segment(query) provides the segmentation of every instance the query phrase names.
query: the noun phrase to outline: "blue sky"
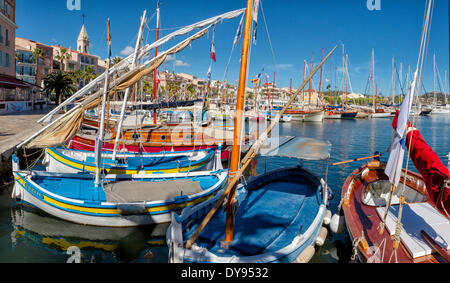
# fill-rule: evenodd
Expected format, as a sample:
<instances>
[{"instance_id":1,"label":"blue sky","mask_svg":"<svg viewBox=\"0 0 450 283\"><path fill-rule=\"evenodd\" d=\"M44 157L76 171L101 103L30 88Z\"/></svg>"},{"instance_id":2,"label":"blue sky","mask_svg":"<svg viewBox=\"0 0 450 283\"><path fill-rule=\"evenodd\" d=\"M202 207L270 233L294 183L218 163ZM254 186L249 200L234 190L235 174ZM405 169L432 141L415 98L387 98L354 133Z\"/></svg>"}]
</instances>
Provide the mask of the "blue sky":
<instances>
[{"instance_id":1,"label":"blue sky","mask_svg":"<svg viewBox=\"0 0 450 283\"><path fill-rule=\"evenodd\" d=\"M262 0L262 9L259 14L257 45L252 47L249 72L249 78L256 76L263 67L272 82L274 70L278 71L276 81L278 86L288 87L292 78L294 88L300 86L303 76L304 59L310 62L313 52L315 63L319 62L322 47L327 54L335 45L339 45L333 56L333 65L342 68L342 52L341 45L345 43L345 50L349 57L349 75L353 91L362 93L365 89L370 70L372 48L375 48L375 74L379 92L385 95L391 95L392 56L398 68L402 61L405 78L408 63L414 69L416 65L425 4L425 0L381 0L381 10L368 11L365 0ZM147 44L153 42L155 35L156 17L154 17L156 1L81 0L81 10L68 11L65 0L23 0L16 3L16 22L19 27L15 35L48 44L58 44L68 47L76 48L76 41L82 25L82 13L86 15L86 28L91 41L91 53L106 58L106 22L109 17L111 21L112 47L113 56L119 56L129 46L135 46L140 17L146 8L151 31L145 30L144 39ZM178 28L229 11L245 7L246 0L165 0L161 0L161 25L160 38ZM425 89L431 92L433 88L433 53L435 53L440 75L444 82L444 71L449 69L449 38L448 1L437 0L435 4L424 79ZM210 63L209 54L211 39L211 33L192 44L163 67L168 69L188 73L205 78ZM230 56L233 39L241 17L219 23L216 27L215 40L217 61L212 67L212 79L223 80L226 65ZM234 83L238 80L239 62L242 44L238 45L231 58L228 81ZM178 43L182 37L163 45L159 50L164 50ZM330 62L327 62L324 78L330 78ZM267 34L266 23L275 56L274 62ZM313 79L316 87L319 83L319 74ZM339 83L342 77L338 74Z\"/></svg>"}]
</instances>

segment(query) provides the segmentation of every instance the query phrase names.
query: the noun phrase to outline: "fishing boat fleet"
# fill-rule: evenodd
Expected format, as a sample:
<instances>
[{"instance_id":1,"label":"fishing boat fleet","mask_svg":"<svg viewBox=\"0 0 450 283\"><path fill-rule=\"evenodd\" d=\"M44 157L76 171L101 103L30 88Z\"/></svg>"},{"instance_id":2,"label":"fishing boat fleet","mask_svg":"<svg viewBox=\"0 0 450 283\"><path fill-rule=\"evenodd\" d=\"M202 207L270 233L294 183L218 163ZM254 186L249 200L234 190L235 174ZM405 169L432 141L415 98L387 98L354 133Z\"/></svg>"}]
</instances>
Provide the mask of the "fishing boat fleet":
<instances>
[{"instance_id":1,"label":"fishing boat fleet","mask_svg":"<svg viewBox=\"0 0 450 283\"><path fill-rule=\"evenodd\" d=\"M301 85L297 90L290 90L287 100L272 99L269 90L267 99L260 97L260 80L254 81L256 94L252 105L245 105L246 87L252 24L257 18L259 1L248 0L246 8L233 11L189 25L149 44L143 44L142 35L146 20L146 10L141 18L136 46L133 54L111 68L108 59L106 71L40 120L47 126L19 145L17 149L42 148L42 154L35 164L25 167L18 152L12 159L15 182L12 197L19 204L36 208L56 218L83 225L121 228L167 223L165 237L171 263L247 263L310 262L317 248L323 245L329 232L336 233L348 232L353 243L353 258L362 262L448 262L450 237L449 222L450 171L425 142L409 117L418 117L422 108L413 105L421 75L422 60L425 49L421 48L416 73L400 107L376 105L374 54L372 50L372 70L373 104L371 109L348 107L347 102L339 107L321 104L318 93L312 107L312 78L320 70L322 76L324 65L338 46L333 48L315 67L312 63ZM168 56L179 52L214 28L217 23L240 17L241 21L235 38L242 39L239 80L235 106L212 107L204 100L164 105L155 101L150 105L129 100L129 94L134 91L139 98L138 85L145 75L154 74ZM334 197L328 183L328 171L332 145L328 141L300 137L284 139L276 149L267 150L273 128L279 123L292 121L317 122L329 119L383 118L393 117L394 134L389 161L385 165L377 152L371 161L352 172L343 185L340 204L335 215L331 213L330 200ZM278 169L247 178L246 172L257 157L263 155L297 159L297 166ZM243 126L246 120L270 122L269 126L256 136L244 133ZM158 55L157 47L179 36L195 31L193 35ZM403 140L418 173L402 167L404 151ZM120 112L110 107L112 98L118 91L123 93ZM303 160L321 163L324 170L317 172L305 167ZM214 126L210 120L223 121L234 120L233 127ZM428 28L433 1L428 1L424 29ZM343 56L345 89L348 75L348 59ZM108 20L107 48L110 55L111 40ZM421 41L426 42L428 33L424 31ZM450 108L442 105L442 114ZM148 56L153 49L156 56Z\"/></svg>"}]
</instances>

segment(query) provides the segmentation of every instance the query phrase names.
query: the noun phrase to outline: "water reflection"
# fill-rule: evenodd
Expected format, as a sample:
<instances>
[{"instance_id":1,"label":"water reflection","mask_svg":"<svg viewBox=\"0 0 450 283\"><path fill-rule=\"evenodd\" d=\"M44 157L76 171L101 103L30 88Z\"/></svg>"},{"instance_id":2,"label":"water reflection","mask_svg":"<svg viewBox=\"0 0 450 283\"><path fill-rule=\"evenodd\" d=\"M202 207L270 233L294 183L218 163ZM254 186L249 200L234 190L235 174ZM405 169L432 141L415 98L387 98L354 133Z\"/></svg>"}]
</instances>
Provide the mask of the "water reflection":
<instances>
[{"instance_id":1,"label":"water reflection","mask_svg":"<svg viewBox=\"0 0 450 283\"><path fill-rule=\"evenodd\" d=\"M98 227L75 224L58 219L31 208L25 208L13 207L11 211L12 228L11 237L13 248L18 245L31 245L46 249L52 253L58 255L65 255L69 258L67 251L72 247L77 247L81 253L81 262L167 262L167 254L165 244L165 234L169 224L154 225L132 228L118 228ZM152 251L156 247L160 247L158 251ZM28 259L33 263L34 259Z\"/></svg>"}]
</instances>

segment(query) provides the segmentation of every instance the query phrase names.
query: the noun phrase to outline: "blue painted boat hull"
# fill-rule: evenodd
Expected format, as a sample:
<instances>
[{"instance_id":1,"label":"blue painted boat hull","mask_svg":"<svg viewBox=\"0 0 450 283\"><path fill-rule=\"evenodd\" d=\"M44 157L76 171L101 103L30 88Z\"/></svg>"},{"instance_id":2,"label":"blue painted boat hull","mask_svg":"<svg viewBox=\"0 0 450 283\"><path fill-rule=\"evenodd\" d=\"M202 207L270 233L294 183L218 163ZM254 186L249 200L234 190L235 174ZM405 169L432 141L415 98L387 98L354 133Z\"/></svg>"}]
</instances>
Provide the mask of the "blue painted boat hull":
<instances>
[{"instance_id":1,"label":"blue painted boat hull","mask_svg":"<svg viewBox=\"0 0 450 283\"><path fill-rule=\"evenodd\" d=\"M294 262L308 246L313 246L322 226L328 195L325 182L311 172L298 167L275 170L250 180L246 186L240 186L235 197L239 204L239 209L235 217L234 240L228 249L223 249L220 244L225 235L225 212L217 211L207 226L200 234L193 249L183 249L185 243L193 234L218 197L197 206L185 209L181 216L174 215L167 234L167 240L170 250L170 262L214 262L218 263L233 262L250 262L261 263Z\"/></svg>"}]
</instances>

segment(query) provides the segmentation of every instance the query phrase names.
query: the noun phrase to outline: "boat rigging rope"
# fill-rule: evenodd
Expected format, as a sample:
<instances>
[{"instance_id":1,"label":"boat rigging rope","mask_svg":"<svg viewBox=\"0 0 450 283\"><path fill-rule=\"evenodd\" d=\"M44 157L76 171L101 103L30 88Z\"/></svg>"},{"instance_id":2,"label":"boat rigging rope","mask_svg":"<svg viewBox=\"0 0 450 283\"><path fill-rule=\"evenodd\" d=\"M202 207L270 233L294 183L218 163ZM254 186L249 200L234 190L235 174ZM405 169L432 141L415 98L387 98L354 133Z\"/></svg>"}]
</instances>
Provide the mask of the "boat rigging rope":
<instances>
[{"instance_id":1,"label":"boat rigging rope","mask_svg":"<svg viewBox=\"0 0 450 283\"><path fill-rule=\"evenodd\" d=\"M365 238L364 239L364 234L365 233L361 232L361 236L354 239L352 244L353 246L351 260L354 261L356 260L358 252L358 246Z\"/></svg>"},{"instance_id":2,"label":"boat rigging rope","mask_svg":"<svg viewBox=\"0 0 450 283\"><path fill-rule=\"evenodd\" d=\"M427 4L429 5L426 18L425 18L423 34L421 46L421 53L422 57L419 59L420 63L420 73L419 78L423 77L422 76L422 69L424 57L426 57L427 49L429 41L429 35L431 28L430 29L434 7L434 0L430 0ZM393 237L394 241L393 248L394 246L393 254L394 252L397 260L397 255L396 251L400 242L400 237L402 230L403 226L401 222L402 219L403 207L405 203L405 199L406 183L409 164L409 157L407 160L406 169L404 173L404 178L402 191L400 199L400 203L395 232L395 234ZM412 131L411 136L408 152L412 151L411 150L412 144L412 137L415 131ZM413 126L418 115L418 111L415 111L413 118ZM420 87L416 94L417 100L421 99L420 98ZM406 130L405 139L407 138L408 133L411 129L410 128ZM423 45L425 42L425 48Z\"/></svg>"}]
</instances>

